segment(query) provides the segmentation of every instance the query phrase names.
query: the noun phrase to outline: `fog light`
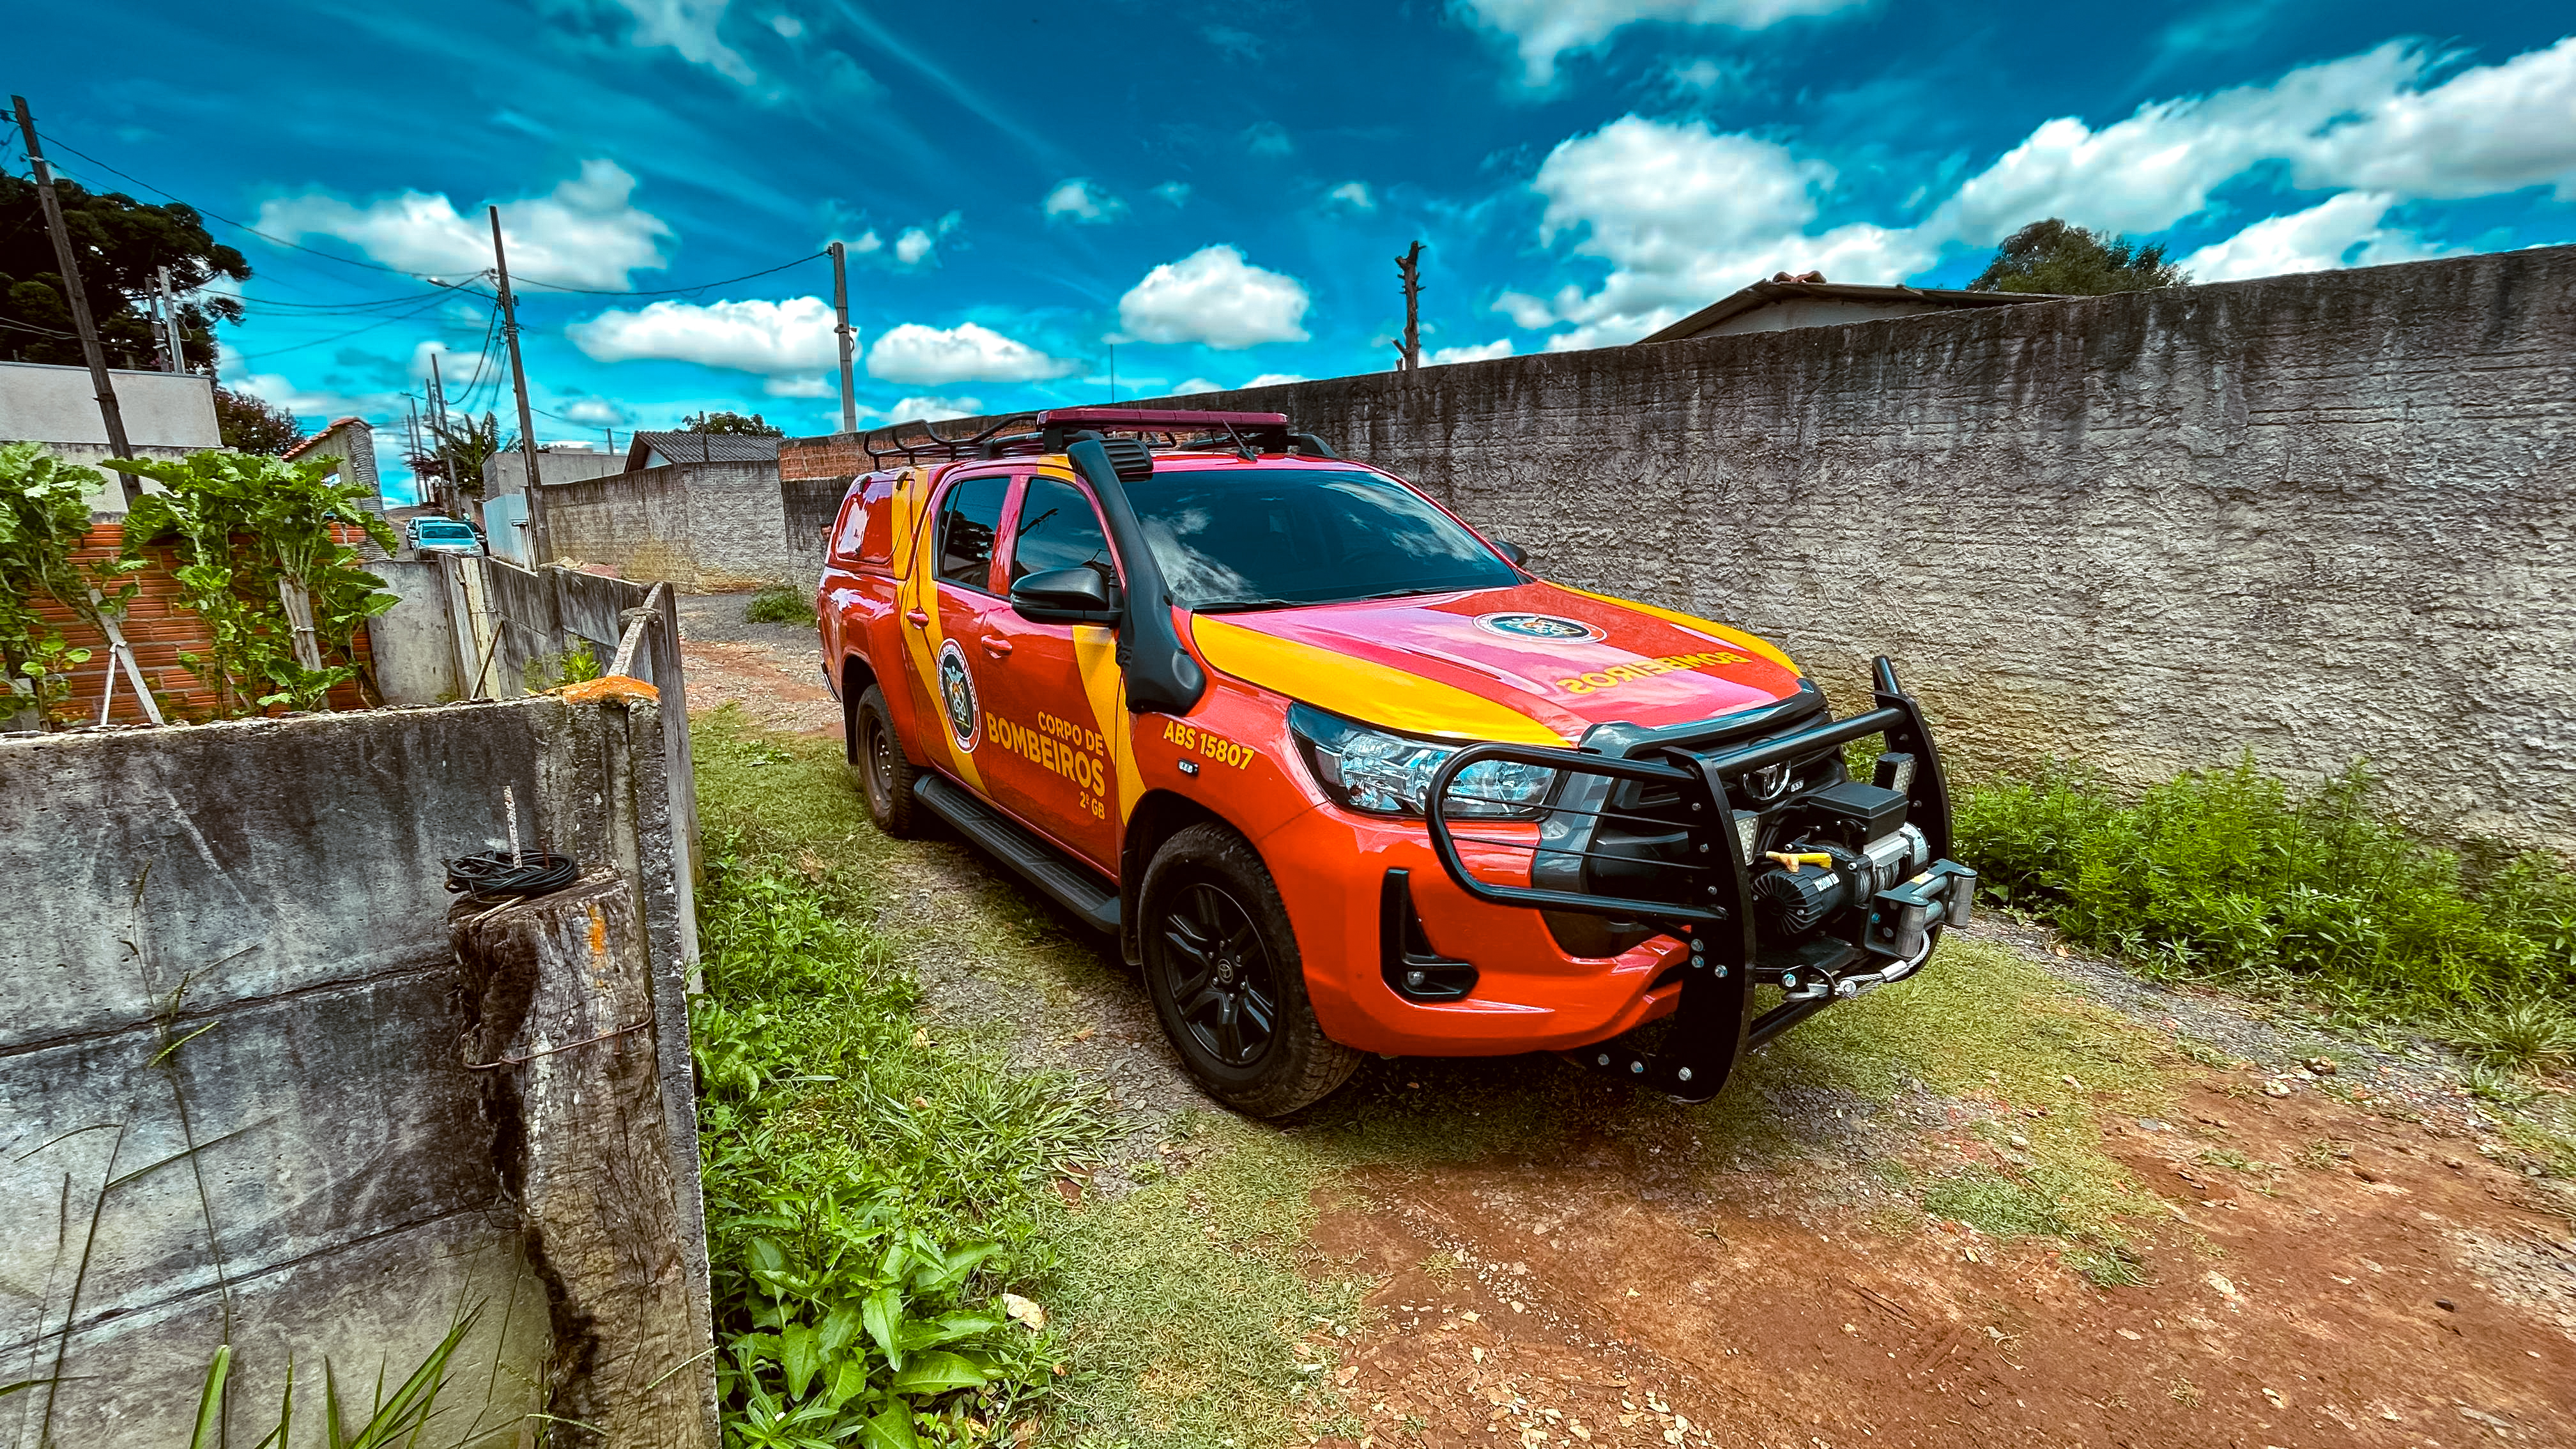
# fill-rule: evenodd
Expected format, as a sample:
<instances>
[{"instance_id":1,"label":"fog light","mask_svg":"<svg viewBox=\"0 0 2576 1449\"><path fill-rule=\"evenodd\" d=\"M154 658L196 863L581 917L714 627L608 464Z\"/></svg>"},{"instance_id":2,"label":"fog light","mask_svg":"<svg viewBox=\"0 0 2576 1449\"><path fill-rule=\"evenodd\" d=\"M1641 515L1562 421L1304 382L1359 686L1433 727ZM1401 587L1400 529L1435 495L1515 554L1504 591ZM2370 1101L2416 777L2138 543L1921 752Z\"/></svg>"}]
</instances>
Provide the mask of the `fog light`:
<instances>
[{"instance_id":1,"label":"fog light","mask_svg":"<svg viewBox=\"0 0 2576 1449\"><path fill-rule=\"evenodd\" d=\"M1878 756L1875 767L1874 783L1881 788L1910 794L1910 787L1916 773L1917 761L1913 754L1901 752L1888 752Z\"/></svg>"},{"instance_id":2,"label":"fog light","mask_svg":"<svg viewBox=\"0 0 2576 1449\"><path fill-rule=\"evenodd\" d=\"M1761 817L1755 812L1735 811L1733 817L1738 847L1738 860L1749 863L1754 857Z\"/></svg>"}]
</instances>

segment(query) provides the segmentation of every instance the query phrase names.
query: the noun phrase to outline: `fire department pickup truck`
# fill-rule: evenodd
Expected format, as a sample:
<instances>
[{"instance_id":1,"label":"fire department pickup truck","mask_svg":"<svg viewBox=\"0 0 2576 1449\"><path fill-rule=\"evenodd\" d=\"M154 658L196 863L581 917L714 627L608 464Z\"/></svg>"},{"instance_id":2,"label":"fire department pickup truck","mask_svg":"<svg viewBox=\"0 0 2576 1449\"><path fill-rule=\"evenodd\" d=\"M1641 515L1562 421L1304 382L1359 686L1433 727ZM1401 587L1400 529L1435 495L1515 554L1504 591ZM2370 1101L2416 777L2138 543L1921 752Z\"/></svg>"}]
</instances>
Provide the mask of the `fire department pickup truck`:
<instances>
[{"instance_id":1,"label":"fire department pickup truck","mask_svg":"<svg viewBox=\"0 0 2576 1449\"><path fill-rule=\"evenodd\" d=\"M843 705L851 770L878 827L905 837L936 817L1121 944L1182 1058L1211 1096L1249 1115L1286 1114L1336 1089L1367 1054L1494 1055L1549 1050L1688 1101L1716 1096L1738 1056L1823 1007L1918 971L1942 930L1967 918L1975 875L1947 858L1951 816L1924 715L1879 660L1872 706L1843 720L1782 650L1726 625L1538 579L1513 544L1489 540L1397 476L1345 458L1276 414L1085 408L1040 413L1029 430L898 445L852 485L831 528L817 597L823 670ZM1883 740L1867 780L1850 776L1845 743Z\"/></svg>"}]
</instances>

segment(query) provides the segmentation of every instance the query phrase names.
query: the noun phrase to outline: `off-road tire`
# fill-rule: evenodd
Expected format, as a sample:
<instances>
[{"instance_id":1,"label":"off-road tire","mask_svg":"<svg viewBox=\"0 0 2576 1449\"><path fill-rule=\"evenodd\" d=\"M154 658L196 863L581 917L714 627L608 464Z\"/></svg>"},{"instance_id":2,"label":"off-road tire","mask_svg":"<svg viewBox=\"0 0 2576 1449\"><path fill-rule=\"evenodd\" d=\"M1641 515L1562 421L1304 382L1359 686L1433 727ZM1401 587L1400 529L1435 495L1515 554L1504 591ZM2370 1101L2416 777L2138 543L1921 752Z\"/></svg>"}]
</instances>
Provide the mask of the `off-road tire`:
<instances>
[{"instance_id":1,"label":"off-road tire","mask_svg":"<svg viewBox=\"0 0 2576 1449\"><path fill-rule=\"evenodd\" d=\"M890 719L882 690L872 684L857 697L848 713L848 766L853 782L865 802L872 821L882 833L897 840L915 835L917 804L913 786L919 772L910 765Z\"/></svg>"},{"instance_id":2,"label":"off-road tire","mask_svg":"<svg viewBox=\"0 0 2576 1449\"><path fill-rule=\"evenodd\" d=\"M1301 1109L1338 1089L1360 1065L1362 1054L1327 1039L1316 1020L1306 990L1300 949L1271 875L1251 844L1222 824L1204 823L1182 830L1163 843L1147 868L1137 901L1146 983L1167 1035L1202 1088L1218 1101L1250 1117L1278 1117ZM1266 1043L1242 1061L1226 1060L1224 1030L1211 1024L1210 991L1224 992L1214 977L1220 971L1235 985L1235 1022L1254 1020L1246 1005L1265 996L1271 1022ZM1178 995L1193 974L1209 984L1191 997L1199 1007L1195 1021ZM1205 965L1211 954L1190 942L1195 937L1222 945L1215 959L1242 963L1230 969ZM1210 910L1232 928L1214 935L1204 929Z\"/></svg>"}]
</instances>

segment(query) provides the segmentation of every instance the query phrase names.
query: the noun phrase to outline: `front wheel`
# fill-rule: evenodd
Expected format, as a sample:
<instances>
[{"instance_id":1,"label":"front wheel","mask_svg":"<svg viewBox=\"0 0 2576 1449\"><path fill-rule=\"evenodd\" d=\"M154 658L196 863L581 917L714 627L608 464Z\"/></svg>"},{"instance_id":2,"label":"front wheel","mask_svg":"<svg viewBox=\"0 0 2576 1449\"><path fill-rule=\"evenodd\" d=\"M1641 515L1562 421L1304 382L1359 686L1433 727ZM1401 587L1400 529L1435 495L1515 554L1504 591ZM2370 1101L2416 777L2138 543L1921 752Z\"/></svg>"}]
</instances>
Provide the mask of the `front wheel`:
<instances>
[{"instance_id":1,"label":"front wheel","mask_svg":"<svg viewBox=\"0 0 2576 1449\"><path fill-rule=\"evenodd\" d=\"M859 694L849 708L847 720L849 768L864 797L873 823L887 836L899 839L911 837L916 829L913 784L917 773L910 765L889 718L883 690L872 684Z\"/></svg>"},{"instance_id":2,"label":"front wheel","mask_svg":"<svg viewBox=\"0 0 2576 1449\"><path fill-rule=\"evenodd\" d=\"M1212 1097L1247 1116L1274 1117L1293 1112L1333 1092L1356 1071L1361 1055L1326 1038L1317 1022L1307 995L1298 944L1272 878L1254 848L1231 829L1210 822L1179 831L1156 852L1138 894L1145 977L1163 1027L1195 1078Z\"/></svg>"}]
</instances>

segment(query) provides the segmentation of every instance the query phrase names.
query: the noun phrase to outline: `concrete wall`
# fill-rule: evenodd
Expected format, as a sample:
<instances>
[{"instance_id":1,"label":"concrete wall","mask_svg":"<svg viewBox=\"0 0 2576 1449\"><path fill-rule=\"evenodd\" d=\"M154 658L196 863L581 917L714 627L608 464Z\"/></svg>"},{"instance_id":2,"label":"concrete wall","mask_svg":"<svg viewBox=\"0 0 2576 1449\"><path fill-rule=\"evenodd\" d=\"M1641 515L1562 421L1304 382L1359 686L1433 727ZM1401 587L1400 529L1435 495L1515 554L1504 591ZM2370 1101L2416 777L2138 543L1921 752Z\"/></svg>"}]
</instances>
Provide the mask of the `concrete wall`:
<instances>
[{"instance_id":1,"label":"concrete wall","mask_svg":"<svg viewBox=\"0 0 2576 1449\"><path fill-rule=\"evenodd\" d=\"M784 529L792 574L789 580L802 585L819 580L825 560L825 533L837 519L840 507L855 474L832 477L784 479L780 483Z\"/></svg>"},{"instance_id":2,"label":"concrete wall","mask_svg":"<svg viewBox=\"0 0 2576 1449\"><path fill-rule=\"evenodd\" d=\"M544 483L566 483L621 473L625 468L626 454L586 445L539 444L539 470ZM483 469L486 500L524 491L527 464L520 450L513 449L487 457Z\"/></svg>"},{"instance_id":3,"label":"concrete wall","mask_svg":"<svg viewBox=\"0 0 2576 1449\"><path fill-rule=\"evenodd\" d=\"M606 565L628 579L669 582L688 591L743 588L795 577L775 462L721 463L679 464L545 488L549 556Z\"/></svg>"},{"instance_id":4,"label":"concrete wall","mask_svg":"<svg viewBox=\"0 0 2576 1449\"><path fill-rule=\"evenodd\" d=\"M85 367L0 361L0 442L41 441L66 461L96 467L112 454L90 374ZM111 368L110 379L130 445L137 457L171 459L222 446L209 376ZM120 481L111 473L89 498L94 517L114 517L126 511Z\"/></svg>"},{"instance_id":5,"label":"concrete wall","mask_svg":"<svg viewBox=\"0 0 2576 1449\"><path fill-rule=\"evenodd\" d=\"M2567 649L2576 636L2576 248L2562 247L2076 301L1511 359L1170 400L1170 406L1280 410L1350 453L1414 479L1484 529L1526 545L1543 575L1740 623L1791 648L1851 707L1871 654L1889 653L1941 723L1943 748L1970 772L2052 756L2085 760L2132 784L2253 753L2269 768L2312 774L2367 756L2395 805L2428 830L2472 832L2576 854L2576 691L2568 688Z\"/></svg>"},{"instance_id":6,"label":"concrete wall","mask_svg":"<svg viewBox=\"0 0 2576 1449\"><path fill-rule=\"evenodd\" d=\"M0 741L0 1068L0 1287L0 1377L70 1380L0 1400L0 1434L32 1447L48 1414L54 1444L183 1445L207 1361L226 1336L235 1347L233 1443L266 1432L291 1353L301 1394L297 1448L320 1440L320 1367L327 1356L345 1393L368 1394L380 1367L398 1382L464 1311L482 1315L452 1369L444 1443L474 1424L506 1427L542 1404L551 1340L543 1266L532 1265L495 1168L496 1136L463 1058L442 859L508 843L504 786L516 800L520 838L629 879L671 999L655 1009L673 1143L694 1142L679 951L681 892L654 706L536 700ZM689 1271L704 1304L703 1226L691 1215ZM685 1201L697 1213L692 1144Z\"/></svg>"}]
</instances>

